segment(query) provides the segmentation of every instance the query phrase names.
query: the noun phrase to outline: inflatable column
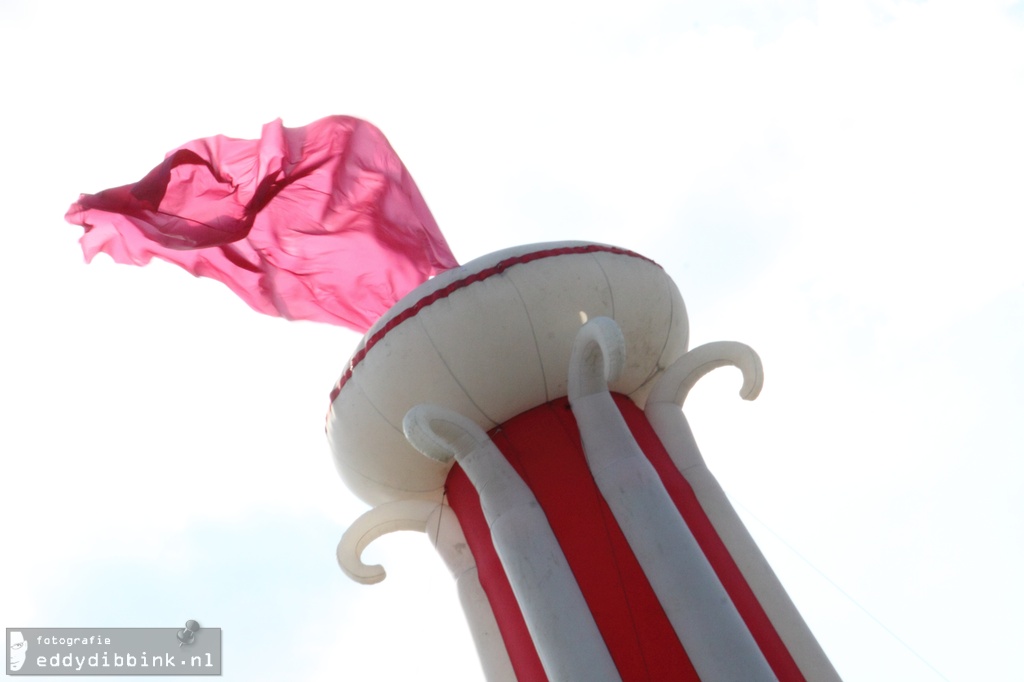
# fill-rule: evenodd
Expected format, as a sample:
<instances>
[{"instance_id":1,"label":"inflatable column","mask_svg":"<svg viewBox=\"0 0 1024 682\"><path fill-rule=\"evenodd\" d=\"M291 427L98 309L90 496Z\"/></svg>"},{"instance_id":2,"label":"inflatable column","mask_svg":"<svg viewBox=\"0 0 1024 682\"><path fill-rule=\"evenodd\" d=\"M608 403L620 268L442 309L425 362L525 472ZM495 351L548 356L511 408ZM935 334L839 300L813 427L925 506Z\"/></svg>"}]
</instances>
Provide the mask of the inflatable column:
<instances>
[{"instance_id":1,"label":"inflatable column","mask_svg":"<svg viewBox=\"0 0 1024 682\"><path fill-rule=\"evenodd\" d=\"M684 304L675 285L659 266L637 254L605 245L573 242L524 246L489 255L434 277L398 303L367 333L333 393L327 429L340 474L350 489L373 507L346 531L338 548L338 561L349 576L366 584L384 579L383 567L363 565L360 554L373 539L393 530L426 531L452 572L488 680L599 680L816 681L839 678L703 461L680 408L691 386L710 369L731 364L743 372L742 398L755 399L762 382L761 363L752 349L736 342L713 343L687 351L688 329Z\"/></svg>"}]
</instances>

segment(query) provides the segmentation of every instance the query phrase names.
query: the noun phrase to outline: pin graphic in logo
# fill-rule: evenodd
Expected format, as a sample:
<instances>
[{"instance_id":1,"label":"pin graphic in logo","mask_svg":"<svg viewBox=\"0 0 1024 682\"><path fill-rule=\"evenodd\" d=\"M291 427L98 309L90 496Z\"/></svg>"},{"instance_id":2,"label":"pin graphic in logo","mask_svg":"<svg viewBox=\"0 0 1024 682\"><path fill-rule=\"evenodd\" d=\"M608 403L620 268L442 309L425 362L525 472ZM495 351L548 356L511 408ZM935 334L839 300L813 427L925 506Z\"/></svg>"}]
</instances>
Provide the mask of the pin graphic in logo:
<instances>
[{"instance_id":1,"label":"pin graphic in logo","mask_svg":"<svg viewBox=\"0 0 1024 682\"><path fill-rule=\"evenodd\" d=\"M195 640L195 634L200 630L200 626L196 620L188 620L185 625L185 628L177 632L177 638L179 641L179 647L185 644L193 644Z\"/></svg>"}]
</instances>

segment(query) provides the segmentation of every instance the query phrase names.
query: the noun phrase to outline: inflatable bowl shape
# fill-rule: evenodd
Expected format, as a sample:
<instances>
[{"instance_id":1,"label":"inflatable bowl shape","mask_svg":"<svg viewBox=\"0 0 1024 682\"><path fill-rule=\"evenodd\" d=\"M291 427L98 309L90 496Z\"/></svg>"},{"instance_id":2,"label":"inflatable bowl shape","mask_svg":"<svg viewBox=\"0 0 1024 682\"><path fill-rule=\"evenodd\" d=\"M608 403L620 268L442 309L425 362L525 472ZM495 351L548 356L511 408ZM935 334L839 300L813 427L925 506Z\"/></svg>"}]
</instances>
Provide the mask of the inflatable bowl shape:
<instances>
[{"instance_id":1,"label":"inflatable bowl shape","mask_svg":"<svg viewBox=\"0 0 1024 682\"><path fill-rule=\"evenodd\" d=\"M655 262L617 247L581 242L560 242L521 246L489 254L438 276L418 287L389 310L365 335L333 392L326 431L340 475L357 497L374 506L398 500L441 500L449 466L423 456L406 441L401 423L409 409L421 403L435 404L469 417L487 431L536 406L567 395L567 375L572 344L580 325L601 315L616 320L626 339L626 364L612 390L629 396L641 409L655 377L687 350L688 328L684 303L674 283Z\"/></svg>"}]
</instances>

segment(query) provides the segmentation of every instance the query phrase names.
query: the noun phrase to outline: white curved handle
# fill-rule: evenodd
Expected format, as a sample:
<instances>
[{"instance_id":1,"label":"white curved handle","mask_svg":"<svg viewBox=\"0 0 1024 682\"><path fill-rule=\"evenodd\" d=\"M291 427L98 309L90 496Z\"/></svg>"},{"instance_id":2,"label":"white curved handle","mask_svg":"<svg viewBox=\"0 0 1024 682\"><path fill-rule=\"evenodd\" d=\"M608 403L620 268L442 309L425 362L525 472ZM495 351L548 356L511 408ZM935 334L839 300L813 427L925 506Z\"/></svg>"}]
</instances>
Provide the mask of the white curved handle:
<instances>
[{"instance_id":1,"label":"white curved handle","mask_svg":"<svg viewBox=\"0 0 1024 682\"><path fill-rule=\"evenodd\" d=\"M421 500L401 500L383 504L361 515L344 533L337 547L336 554L339 565L345 574L360 584L375 584L386 578L386 572L380 564L368 565L362 562L361 555L368 545L382 535L392 532L406 530L425 532L427 519L440 504Z\"/></svg>"},{"instance_id":2,"label":"white curved handle","mask_svg":"<svg viewBox=\"0 0 1024 682\"><path fill-rule=\"evenodd\" d=\"M580 328L574 340L571 353L568 374L568 396L571 403L581 398L608 390L608 384L615 381L620 374L625 363L625 341L621 330L615 321L606 317L595 317Z\"/></svg>"},{"instance_id":3,"label":"white curved handle","mask_svg":"<svg viewBox=\"0 0 1024 682\"><path fill-rule=\"evenodd\" d=\"M477 423L466 417L451 410L430 404L419 404L409 410L403 420L403 430L407 440L419 451L430 458L442 463L449 463L453 458L458 459L490 443L489 437Z\"/></svg>"},{"instance_id":4,"label":"white curved handle","mask_svg":"<svg viewBox=\"0 0 1024 682\"><path fill-rule=\"evenodd\" d=\"M759 357L753 349L743 343L728 341L720 341L702 345L689 351L675 361L665 372L653 388L647 400L647 404L671 402L682 406L689 392L699 379L718 367L734 365L741 370L744 381L739 394L745 400L754 400L759 394L763 384L763 368Z\"/></svg>"}]
</instances>

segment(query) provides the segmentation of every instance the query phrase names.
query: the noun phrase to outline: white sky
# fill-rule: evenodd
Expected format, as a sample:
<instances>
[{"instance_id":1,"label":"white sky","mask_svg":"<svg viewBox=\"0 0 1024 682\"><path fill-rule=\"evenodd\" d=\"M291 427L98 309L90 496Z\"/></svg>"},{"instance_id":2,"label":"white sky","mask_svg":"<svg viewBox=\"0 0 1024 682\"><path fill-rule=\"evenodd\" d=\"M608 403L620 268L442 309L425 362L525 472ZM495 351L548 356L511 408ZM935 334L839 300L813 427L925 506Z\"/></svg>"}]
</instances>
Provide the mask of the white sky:
<instances>
[{"instance_id":1,"label":"white sky","mask_svg":"<svg viewBox=\"0 0 1024 682\"><path fill-rule=\"evenodd\" d=\"M399 534L373 545L367 559L385 562L390 578L373 588L350 584L333 562L334 545L363 507L336 477L322 432L327 395L358 339L347 330L260 317L220 286L159 264L142 269L114 265L104 256L87 268L64 212L78 194L136 181L181 142L216 133L252 138L276 116L295 127L332 113L362 116L382 128L413 174L460 262L517 243L578 238L617 244L653 257L674 277L688 303L693 345L726 338L758 349L766 369L766 386L756 403L740 402L738 374L711 375L691 395L686 409L704 454L845 680L942 680L881 627L879 621L949 680L1002 680L1018 676L1024 602L1024 478L1021 381L1024 376L1024 6L1018 2L516 2L497 9L475 2L179 2L160 9L149 3L0 1L1 202L5 223L0 282L5 295L0 442L6 539L1 570L0 627L182 627L186 619L224 628L224 680L470 680L480 675L451 581L423 535Z\"/></svg>"}]
</instances>

